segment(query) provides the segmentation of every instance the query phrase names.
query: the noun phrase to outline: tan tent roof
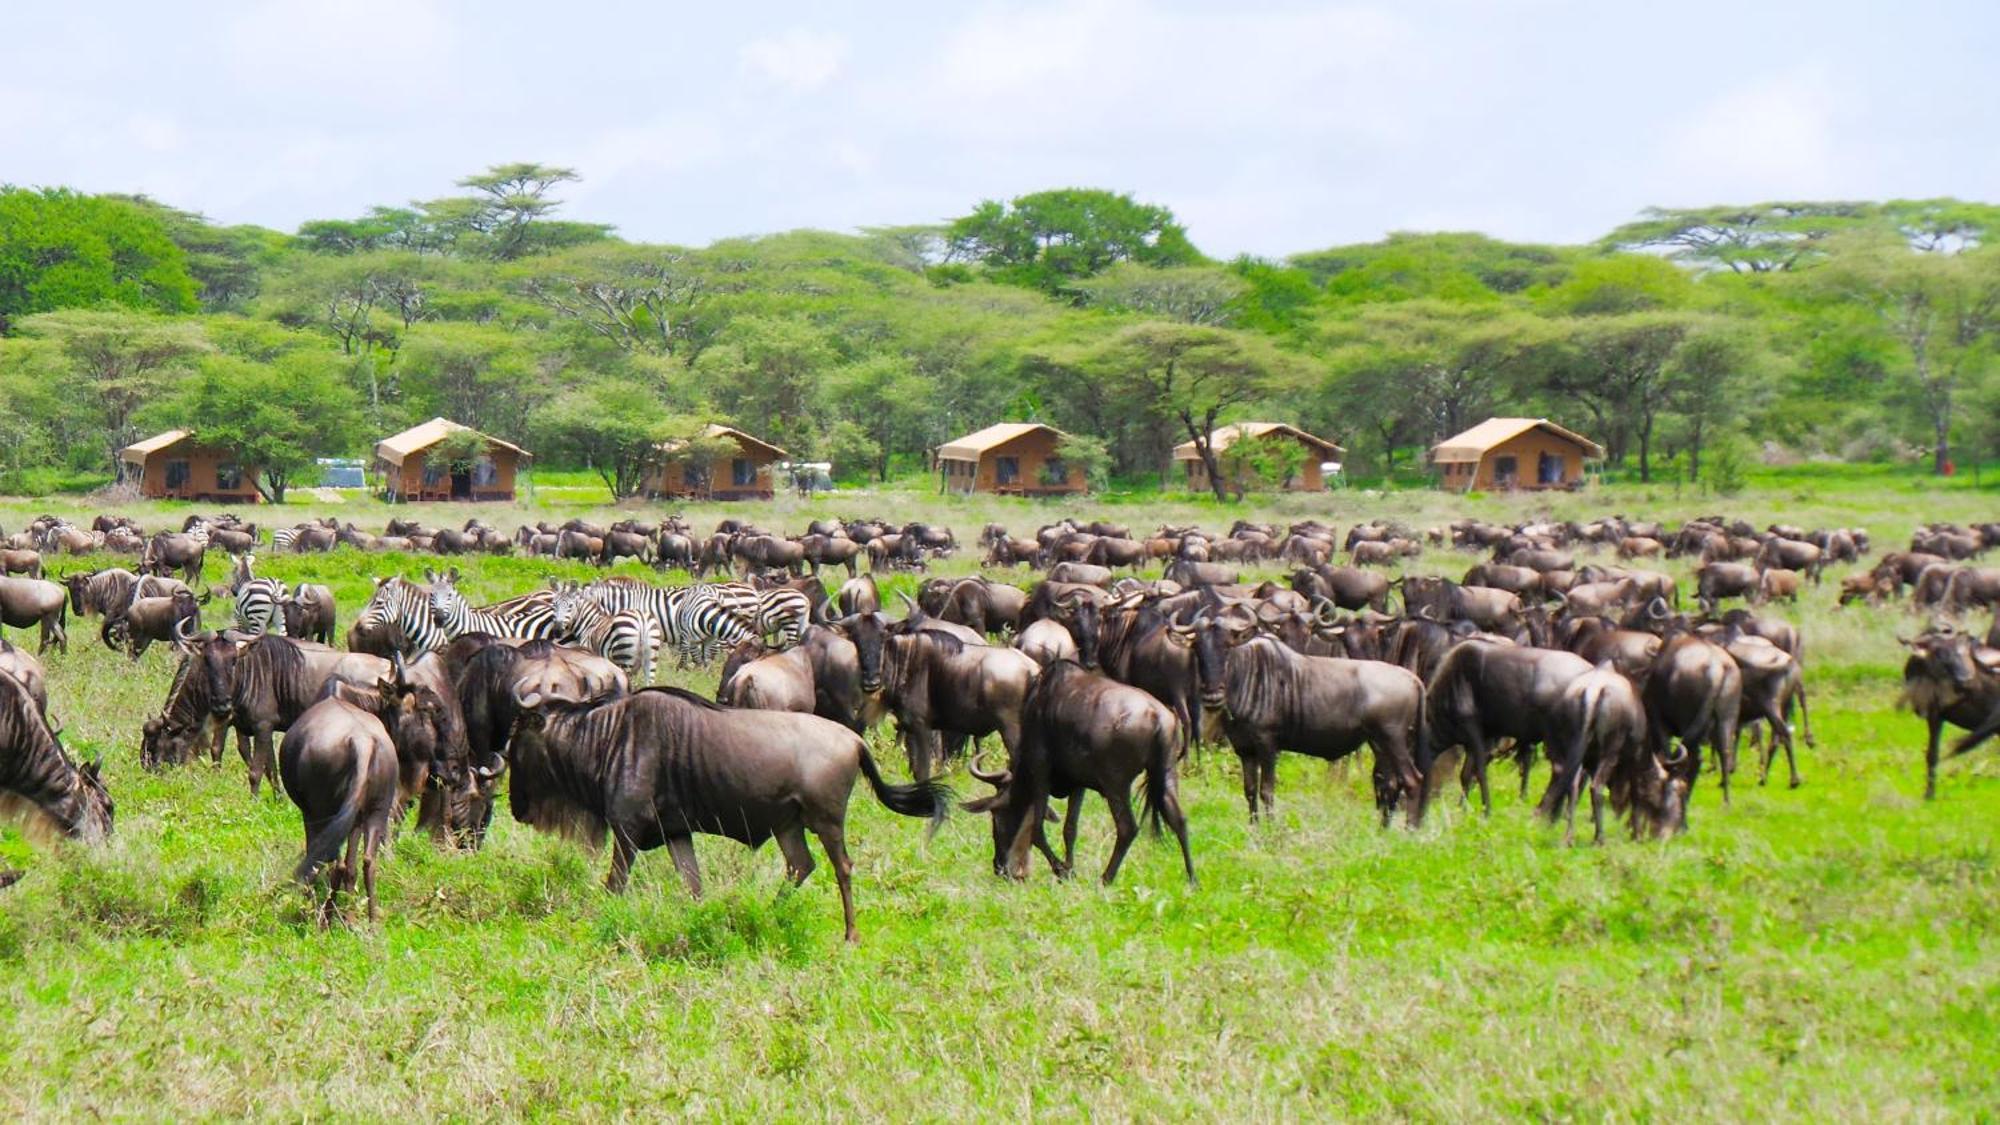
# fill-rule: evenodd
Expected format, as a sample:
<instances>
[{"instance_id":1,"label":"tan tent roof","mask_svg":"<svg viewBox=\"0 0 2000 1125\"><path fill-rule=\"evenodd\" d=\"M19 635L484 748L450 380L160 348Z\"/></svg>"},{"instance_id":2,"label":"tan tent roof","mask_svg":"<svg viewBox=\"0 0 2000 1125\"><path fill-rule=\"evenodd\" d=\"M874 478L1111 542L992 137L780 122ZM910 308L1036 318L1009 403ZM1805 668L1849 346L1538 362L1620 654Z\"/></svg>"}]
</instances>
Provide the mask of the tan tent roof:
<instances>
[{"instance_id":1,"label":"tan tent roof","mask_svg":"<svg viewBox=\"0 0 2000 1125\"><path fill-rule=\"evenodd\" d=\"M180 429L166 431L127 446L120 451L120 459L125 462L142 465L147 457L170 447L187 438L192 437L192 431Z\"/></svg>"},{"instance_id":2,"label":"tan tent roof","mask_svg":"<svg viewBox=\"0 0 2000 1125\"><path fill-rule=\"evenodd\" d=\"M1546 419L1528 418L1491 418L1432 447L1431 456L1433 463L1454 463L1477 462L1492 448L1532 429L1541 428L1576 445L1583 450L1586 459L1600 459L1605 455L1602 447L1586 438Z\"/></svg>"},{"instance_id":3,"label":"tan tent roof","mask_svg":"<svg viewBox=\"0 0 2000 1125\"><path fill-rule=\"evenodd\" d=\"M1045 430L1060 437L1065 436L1061 431L1041 423L1008 422L995 424L938 447L937 454L939 458L961 461L976 461L986 452L1031 433Z\"/></svg>"},{"instance_id":4,"label":"tan tent roof","mask_svg":"<svg viewBox=\"0 0 2000 1125\"><path fill-rule=\"evenodd\" d=\"M1326 459L1342 458L1347 452L1335 443L1318 437L1289 424L1272 422L1245 422L1222 427L1212 431L1209 437L1211 448L1217 453L1223 452L1241 438L1262 438L1273 434L1288 435L1319 448ZM1176 445L1173 452L1174 458L1181 461L1199 461L1199 455L1193 440Z\"/></svg>"},{"instance_id":5,"label":"tan tent roof","mask_svg":"<svg viewBox=\"0 0 2000 1125\"><path fill-rule=\"evenodd\" d=\"M444 418L438 417L386 438L376 444L375 453L377 459L399 467L409 455L429 448L452 433L470 428ZM513 444L483 433L479 435L493 445L510 450L523 457L533 457L528 452Z\"/></svg>"},{"instance_id":6,"label":"tan tent roof","mask_svg":"<svg viewBox=\"0 0 2000 1125\"><path fill-rule=\"evenodd\" d=\"M704 436L710 438L729 437L748 447L763 450L775 458L787 458L791 455L786 450L733 427L710 422L704 428ZM670 452L684 444L678 440L661 443L658 448L665 452Z\"/></svg>"}]
</instances>

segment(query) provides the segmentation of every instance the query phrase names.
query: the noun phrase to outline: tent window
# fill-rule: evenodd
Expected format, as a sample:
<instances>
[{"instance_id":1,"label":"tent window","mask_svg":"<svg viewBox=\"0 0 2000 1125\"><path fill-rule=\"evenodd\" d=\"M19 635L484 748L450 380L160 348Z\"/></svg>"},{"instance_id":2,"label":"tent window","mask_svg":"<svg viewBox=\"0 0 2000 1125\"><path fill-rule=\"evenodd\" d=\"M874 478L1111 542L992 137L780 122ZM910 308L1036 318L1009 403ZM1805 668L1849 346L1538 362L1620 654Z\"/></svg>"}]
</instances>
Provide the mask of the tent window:
<instances>
[{"instance_id":1,"label":"tent window","mask_svg":"<svg viewBox=\"0 0 2000 1125\"><path fill-rule=\"evenodd\" d=\"M732 485L736 487L747 487L755 484L757 474L755 465L750 459L738 457L732 460L731 471Z\"/></svg>"},{"instance_id":2,"label":"tent window","mask_svg":"<svg viewBox=\"0 0 2000 1125\"><path fill-rule=\"evenodd\" d=\"M175 459L165 462L165 487L169 489L178 489L187 486L191 479L191 469L190 462L186 459Z\"/></svg>"},{"instance_id":3,"label":"tent window","mask_svg":"<svg viewBox=\"0 0 2000 1125\"><path fill-rule=\"evenodd\" d=\"M497 466L491 457L481 457L475 464L473 470L472 481L475 486L489 486L496 483L499 475Z\"/></svg>"},{"instance_id":4,"label":"tent window","mask_svg":"<svg viewBox=\"0 0 2000 1125\"><path fill-rule=\"evenodd\" d=\"M998 484L1005 485L1017 482L1020 476L1019 459L1013 456L1001 456L996 459L996 480Z\"/></svg>"},{"instance_id":5,"label":"tent window","mask_svg":"<svg viewBox=\"0 0 2000 1125\"><path fill-rule=\"evenodd\" d=\"M239 464L232 462L221 462L216 467L216 489L224 491L233 491L241 489L243 485L243 474Z\"/></svg>"}]
</instances>

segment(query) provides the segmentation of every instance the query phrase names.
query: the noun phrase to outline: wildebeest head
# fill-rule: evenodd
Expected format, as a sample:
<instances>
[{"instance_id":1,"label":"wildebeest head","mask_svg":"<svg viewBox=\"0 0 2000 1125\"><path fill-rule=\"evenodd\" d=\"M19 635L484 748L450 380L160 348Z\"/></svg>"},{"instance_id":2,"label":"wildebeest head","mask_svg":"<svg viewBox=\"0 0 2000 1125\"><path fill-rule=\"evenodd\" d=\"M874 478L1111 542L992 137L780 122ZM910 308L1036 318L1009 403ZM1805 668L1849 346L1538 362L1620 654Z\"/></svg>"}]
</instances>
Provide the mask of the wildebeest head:
<instances>
[{"instance_id":1,"label":"wildebeest head","mask_svg":"<svg viewBox=\"0 0 2000 1125\"><path fill-rule=\"evenodd\" d=\"M835 622L856 649L859 677L859 686L864 693L872 694L881 690L884 684L883 665L883 647L889 624L886 616L879 612L855 613Z\"/></svg>"},{"instance_id":2,"label":"wildebeest head","mask_svg":"<svg viewBox=\"0 0 2000 1125\"><path fill-rule=\"evenodd\" d=\"M962 803L961 808L970 813L988 812L994 849L993 869L1000 877L1023 880L1027 877L1029 851L1039 819L1039 813L1032 817L1025 803L1013 800L1012 786L1013 772L1010 768L992 772L983 770L976 759L968 763L968 770L973 777L994 787L994 793Z\"/></svg>"},{"instance_id":3,"label":"wildebeest head","mask_svg":"<svg viewBox=\"0 0 2000 1125\"><path fill-rule=\"evenodd\" d=\"M1190 624L1183 625L1175 618L1166 623L1170 635L1175 641L1192 647L1200 701L1205 708L1220 708L1226 700L1228 652L1236 643L1254 633L1256 626L1255 618L1232 608L1219 613L1207 610L1200 611Z\"/></svg>"},{"instance_id":4,"label":"wildebeest head","mask_svg":"<svg viewBox=\"0 0 2000 1125\"><path fill-rule=\"evenodd\" d=\"M221 634L209 634L197 640L194 655L197 665L189 674L203 676L206 682L210 713L219 716L228 714L232 707L235 690L236 666L240 650L238 645Z\"/></svg>"},{"instance_id":5,"label":"wildebeest head","mask_svg":"<svg viewBox=\"0 0 2000 1125\"><path fill-rule=\"evenodd\" d=\"M1898 638L1910 651L1904 679L1921 678L1943 683L1948 681L1960 688L1970 687L1977 676L1971 635L1947 628L1930 631L1913 640Z\"/></svg>"}]
</instances>

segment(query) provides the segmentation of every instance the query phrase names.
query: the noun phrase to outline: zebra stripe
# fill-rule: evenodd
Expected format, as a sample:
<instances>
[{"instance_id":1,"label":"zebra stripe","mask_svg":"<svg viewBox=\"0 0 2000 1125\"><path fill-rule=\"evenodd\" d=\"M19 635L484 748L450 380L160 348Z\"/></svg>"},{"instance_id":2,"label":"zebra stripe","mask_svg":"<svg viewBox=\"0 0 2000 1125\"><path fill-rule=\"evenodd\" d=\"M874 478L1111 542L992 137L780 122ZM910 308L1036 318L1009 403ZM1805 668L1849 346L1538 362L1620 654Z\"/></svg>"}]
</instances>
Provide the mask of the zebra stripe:
<instances>
[{"instance_id":1,"label":"zebra stripe","mask_svg":"<svg viewBox=\"0 0 2000 1125\"><path fill-rule=\"evenodd\" d=\"M249 579L238 587L235 600L235 619L238 630L253 635L271 634L285 635L284 619L279 604L286 594L285 583L274 578Z\"/></svg>"},{"instance_id":2,"label":"zebra stripe","mask_svg":"<svg viewBox=\"0 0 2000 1125\"><path fill-rule=\"evenodd\" d=\"M587 596L575 583L555 592L553 607L557 627L565 643L577 644L604 657L625 671L636 682L650 682L655 674L658 630L650 612L635 609L608 611Z\"/></svg>"},{"instance_id":3,"label":"zebra stripe","mask_svg":"<svg viewBox=\"0 0 2000 1125\"><path fill-rule=\"evenodd\" d=\"M432 614L448 641L471 632L482 632L501 637L527 639L557 639L552 602L545 593L534 599L517 599L500 607L475 608L469 605L459 591L448 582L437 582L431 587L429 603Z\"/></svg>"},{"instance_id":4,"label":"zebra stripe","mask_svg":"<svg viewBox=\"0 0 2000 1125\"><path fill-rule=\"evenodd\" d=\"M719 584L700 584L666 589L635 581L601 581L583 589L583 595L607 611L635 610L650 616L664 644L673 646L683 667L689 662L709 663L718 651L757 636L753 616L738 613L718 591Z\"/></svg>"}]
</instances>

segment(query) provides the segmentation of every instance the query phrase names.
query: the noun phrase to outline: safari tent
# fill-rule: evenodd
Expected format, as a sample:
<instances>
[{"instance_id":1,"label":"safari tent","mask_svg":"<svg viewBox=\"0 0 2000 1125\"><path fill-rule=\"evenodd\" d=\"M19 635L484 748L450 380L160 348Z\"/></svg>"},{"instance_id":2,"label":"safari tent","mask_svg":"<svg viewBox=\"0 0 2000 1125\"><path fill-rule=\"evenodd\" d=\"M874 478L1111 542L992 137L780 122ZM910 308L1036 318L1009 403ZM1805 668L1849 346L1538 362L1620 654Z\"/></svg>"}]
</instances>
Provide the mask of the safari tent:
<instances>
[{"instance_id":1,"label":"safari tent","mask_svg":"<svg viewBox=\"0 0 2000 1125\"><path fill-rule=\"evenodd\" d=\"M1582 483L1585 462L1601 460L1605 451L1598 444L1545 418L1491 418L1431 447L1431 462L1440 469L1442 486L1451 491L1538 490L1575 488Z\"/></svg>"},{"instance_id":2,"label":"safari tent","mask_svg":"<svg viewBox=\"0 0 2000 1125\"><path fill-rule=\"evenodd\" d=\"M119 454L125 477L137 481L142 494L149 499L177 499L201 502L256 503L262 499L257 487L258 466L242 464L238 450L202 443L191 430L169 430L124 447Z\"/></svg>"},{"instance_id":3,"label":"safari tent","mask_svg":"<svg viewBox=\"0 0 2000 1125\"><path fill-rule=\"evenodd\" d=\"M1219 428L1211 432L1208 439L1211 449L1219 459L1240 442L1294 443L1302 448L1303 456L1295 472L1279 483L1282 489L1288 491L1323 491L1326 487L1324 464L1337 464L1344 460L1346 450L1332 442L1318 437L1289 424L1276 422L1243 422ZM1207 469L1193 440L1177 445L1173 451L1174 460L1184 466L1188 488L1197 491L1207 491L1211 488ZM1238 479L1231 486L1241 491L1249 482L1243 479L1248 474L1239 466Z\"/></svg>"},{"instance_id":4,"label":"safari tent","mask_svg":"<svg viewBox=\"0 0 2000 1125\"><path fill-rule=\"evenodd\" d=\"M508 501L514 499L519 465L533 455L513 444L439 417L379 441L375 448L376 466L383 476L385 497L401 501ZM485 442L485 450L474 462L455 466L429 456L430 451L449 436L460 431L476 433Z\"/></svg>"},{"instance_id":5,"label":"safari tent","mask_svg":"<svg viewBox=\"0 0 2000 1125\"><path fill-rule=\"evenodd\" d=\"M937 447L938 468L945 491L962 493L985 492L1009 495L1040 496L1082 493L1087 487L1082 467L1066 464L1058 454L1058 445L1066 435L1045 423L998 423Z\"/></svg>"},{"instance_id":6,"label":"safari tent","mask_svg":"<svg viewBox=\"0 0 2000 1125\"><path fill-rule=\"evenodd\" d=\"M699 497L719 500L770 499L775 491L773 465L790 457L786 450L733 427L711 423L704 428L705 437L734 443L735 453L712 463L678 459L666 461L650 472L641 488L645 494L656 497ZM666 443L661 450L670 454L679 443Z\"/></svg>"}]
</instances>

